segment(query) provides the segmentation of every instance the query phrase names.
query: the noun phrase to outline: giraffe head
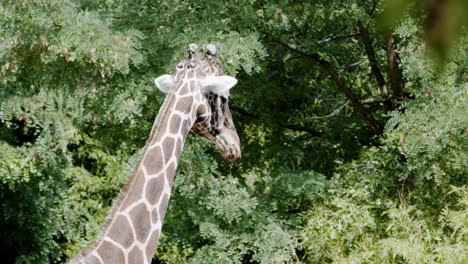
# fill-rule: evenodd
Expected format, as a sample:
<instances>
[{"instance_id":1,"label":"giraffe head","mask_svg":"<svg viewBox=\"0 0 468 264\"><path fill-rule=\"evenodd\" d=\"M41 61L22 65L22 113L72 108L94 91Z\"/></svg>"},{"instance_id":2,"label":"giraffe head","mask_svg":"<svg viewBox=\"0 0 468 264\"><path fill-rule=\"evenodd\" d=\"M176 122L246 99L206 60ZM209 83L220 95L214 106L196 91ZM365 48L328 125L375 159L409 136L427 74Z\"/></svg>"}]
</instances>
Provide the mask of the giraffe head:
<instances>
[{"instance_id":1,"label":"giraffe head","mask_svg":"<svg viewBox=\"0 0 468 264\"><path fill-rule=\"evenodd\" d=\"M224 159L231 161L238 161L241 155L239 138L236 131L229 108L230 90L237 82L235 78L224 75L216 55L216 47L211 44L207 45L204 61L200 59L197 45L191 43L188 47L188 60L181 61L176 67L176 73L173 75L164 75L155 79L156 86L164 93L170 93L179 94L179 90L183 89L186 84L190 86L189 88L193 97L193 120L191 130L196 134L213 142Z\"/></svg>"}]
</instances>

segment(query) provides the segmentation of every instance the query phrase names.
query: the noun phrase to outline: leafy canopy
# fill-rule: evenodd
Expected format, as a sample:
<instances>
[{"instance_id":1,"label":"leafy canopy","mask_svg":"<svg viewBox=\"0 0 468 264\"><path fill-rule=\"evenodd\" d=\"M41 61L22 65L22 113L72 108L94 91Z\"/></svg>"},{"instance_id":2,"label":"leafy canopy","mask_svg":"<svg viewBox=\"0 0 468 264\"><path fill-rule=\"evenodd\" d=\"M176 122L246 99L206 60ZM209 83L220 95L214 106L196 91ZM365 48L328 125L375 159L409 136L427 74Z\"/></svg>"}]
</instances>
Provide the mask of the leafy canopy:
<instances>
[{"instance_id":1,"label":"leafy canopy","mask_svg":"<svg viewBox=\"0 0 468 264\"><path fill-rule=\"evenodd\" d=\"M240 80L232 94L230 105L242 143L243 158L239 164L226 164L210 144L189 135L179 166L159 248L153 260L158 263L468 263L467 236L468 203L467 178L467 116L468 41L465 16L459 15L464 0L440 1L272 1L250 0L223 1L69 0L7 0L0 3L0 250L5 263L63 263L96 237L112 203L138 159L164 96L153 87L153 77L168 73L185 54L186 44L216 44L224 71ZM431 60L431 49L441 60Z\"/></svg>"}]
</instances>

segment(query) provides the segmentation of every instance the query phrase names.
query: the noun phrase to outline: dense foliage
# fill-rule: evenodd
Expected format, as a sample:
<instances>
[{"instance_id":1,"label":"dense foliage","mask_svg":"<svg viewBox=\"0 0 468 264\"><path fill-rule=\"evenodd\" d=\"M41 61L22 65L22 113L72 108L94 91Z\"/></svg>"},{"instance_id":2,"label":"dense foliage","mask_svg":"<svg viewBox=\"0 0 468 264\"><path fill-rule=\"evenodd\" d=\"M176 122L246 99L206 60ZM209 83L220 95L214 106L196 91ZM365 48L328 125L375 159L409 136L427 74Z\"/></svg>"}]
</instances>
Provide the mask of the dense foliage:
<instances>
[{"instance_id":1,"label":"dense foliage","mask_svg":"<svg viewBox=\"0 0 468 264\"><path fill-rule=\"evenodd\" d=\"M392 7L378 0L294 1L238 0L234 1L62 0L5 0L0 3L0 190L0 253L4 263L62 263L95 238L113 201L136 162L164 97L154 89L152 78L171 70L183 56L187 43L216 44L225 71L240 80L232 95L231 107L242 145L243 157L239 164L227 164L212 146L190 134L180 162L160 245L154 259L156 263L468 263L468 258L468 116L468 38L466 20L464 1L395 1ZM437 60L427 56L432 50Z\"/></svg>"}]
</instances>

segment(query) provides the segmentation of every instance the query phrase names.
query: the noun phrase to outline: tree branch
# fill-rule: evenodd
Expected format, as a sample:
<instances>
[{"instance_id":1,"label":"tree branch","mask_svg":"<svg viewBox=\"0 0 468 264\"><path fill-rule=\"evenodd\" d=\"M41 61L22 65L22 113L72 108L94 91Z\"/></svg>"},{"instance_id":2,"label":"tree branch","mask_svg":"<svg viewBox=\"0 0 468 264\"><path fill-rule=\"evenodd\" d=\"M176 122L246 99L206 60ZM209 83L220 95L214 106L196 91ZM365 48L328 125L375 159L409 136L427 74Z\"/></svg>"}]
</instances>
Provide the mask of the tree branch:
<instances>
[{"instance_id":1,"label":"tree branch","mask_svg":"<svg viewBox=\"0 0 468 264\"><path fill-rule=\"evenodd\" d=\"M384 100L384 108L386 112L392 110L392 106L388 96L387 84L381 72L377 61L375 57L375 53L369 35L368 31L363 24L361 20L357 20L357 23L359 30L365 49L371 68L372 73L376 80L380 90L381 95Z\"/></svg>"},{"instance_id":2,"label":"tree branch","mask_svg":"<svg viewBox=\"0 0 468 264\"><path fill-rule=\"evenodd\" d=\"M277 122L280 127L296 131L305 132L313 136L320 137L326 136L325 135L325 133L314 130L308 127L305 127L300 125L292 124L283 124L285 123ZM231 105L229 108L234 111L239 113L239 114L253 118L260 118L259 116L251 113L240 107Z\"/></svg>"},{"instance_id":3,"label":"tree branch","mask_svg":"<svg viewBox=\"0 0 468 264\"><path fill-rule=\"evenodd\" d=\"M294 45L283 41L275 37L265 34L269 39L275 43L280 45L290 50L303 56L313 60L329 74L331 79L335 82L338 87L345 95L352 104L355 109L363 116L366 121L370 123L374 130L379 133L383 133L383 128L382 124L373 117L359 100L346 85L341 78L338 73L334 68L331 63L326 60L321 58L319 54L315 53L309 53Z\"/></svg>"},{"instance_id":4,"label":"tree branch","mask_svg":"<svg viewBox=\"0 0 468 264\"><path fill-rule=\"evenodd\" d=\"M378 1L376 0L374 1L373 1L371 9L368 14L370 16L372 16L374 13L376 9Z\"/></svg>"},{"instance_id":5,"label":"tree branch","mask_svg":"<svg viewBox=\"0 0 468 264\"><path fill-rule=\"evenodd\" d=\"M397 52L396 51L396 45L394 35L390 32L385 35L386 48L388 65L389 69L389 74L391 86L393 92L393 96L401 100L404 96L404 83L401 70L399 67L399 62L400 60Z\"/></svg>"},{"instance_id":6,"label":"tree branch","mask_svg":"<svg viewBox=\"0 0 468 264\"><path fill-rule=\"evenodd\" d=\"M342 109L348 105L350 101L348 99L345 103L330 113L330 114L322 116L314 116L305 118L304 121L309 121L313 120L329 118L334 116L338 114Z\"/></svg>"}]
</instances>

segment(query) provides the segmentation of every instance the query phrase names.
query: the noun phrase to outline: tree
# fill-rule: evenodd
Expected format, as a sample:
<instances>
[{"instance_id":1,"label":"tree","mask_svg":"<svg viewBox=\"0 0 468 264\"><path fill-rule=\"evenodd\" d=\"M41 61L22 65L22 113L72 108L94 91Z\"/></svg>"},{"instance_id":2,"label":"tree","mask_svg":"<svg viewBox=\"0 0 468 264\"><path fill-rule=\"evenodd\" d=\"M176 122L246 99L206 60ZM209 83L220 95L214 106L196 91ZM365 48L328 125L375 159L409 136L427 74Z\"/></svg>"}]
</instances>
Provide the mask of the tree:
<instances>
[{"instance_id":1,"label":"tree","mask_svg":"<svg viewBox=\"0 0 468 264\"><path fill-rule=\"evenodd\" d=\"M451 52L443 53L449 63L433 62L426 54L426 49L450 50L427 39L438 31L424 23L424 18L436 9L422 10L413 2L397 15L381 1L269 1L251 0L221 1L159 1L15 0L0 3L0 146L1 252L7 262L62 263L95 237L114 199L137 160L163 98L153 87L152 79L171 70L184 55L187 43L217 44L223 69L240 80L231 101L234 120L242 141L243 160L234 166L223 162L212 147L189 137L179 167L163 232L162 242L154 259L158 263L285 263L362 262L382 263L466 262L466 167L466 119L467 37L462 18L449 27L460 28L458 37L442 36L442 43L455 43Z\"/></svg>"}]
</instances>

